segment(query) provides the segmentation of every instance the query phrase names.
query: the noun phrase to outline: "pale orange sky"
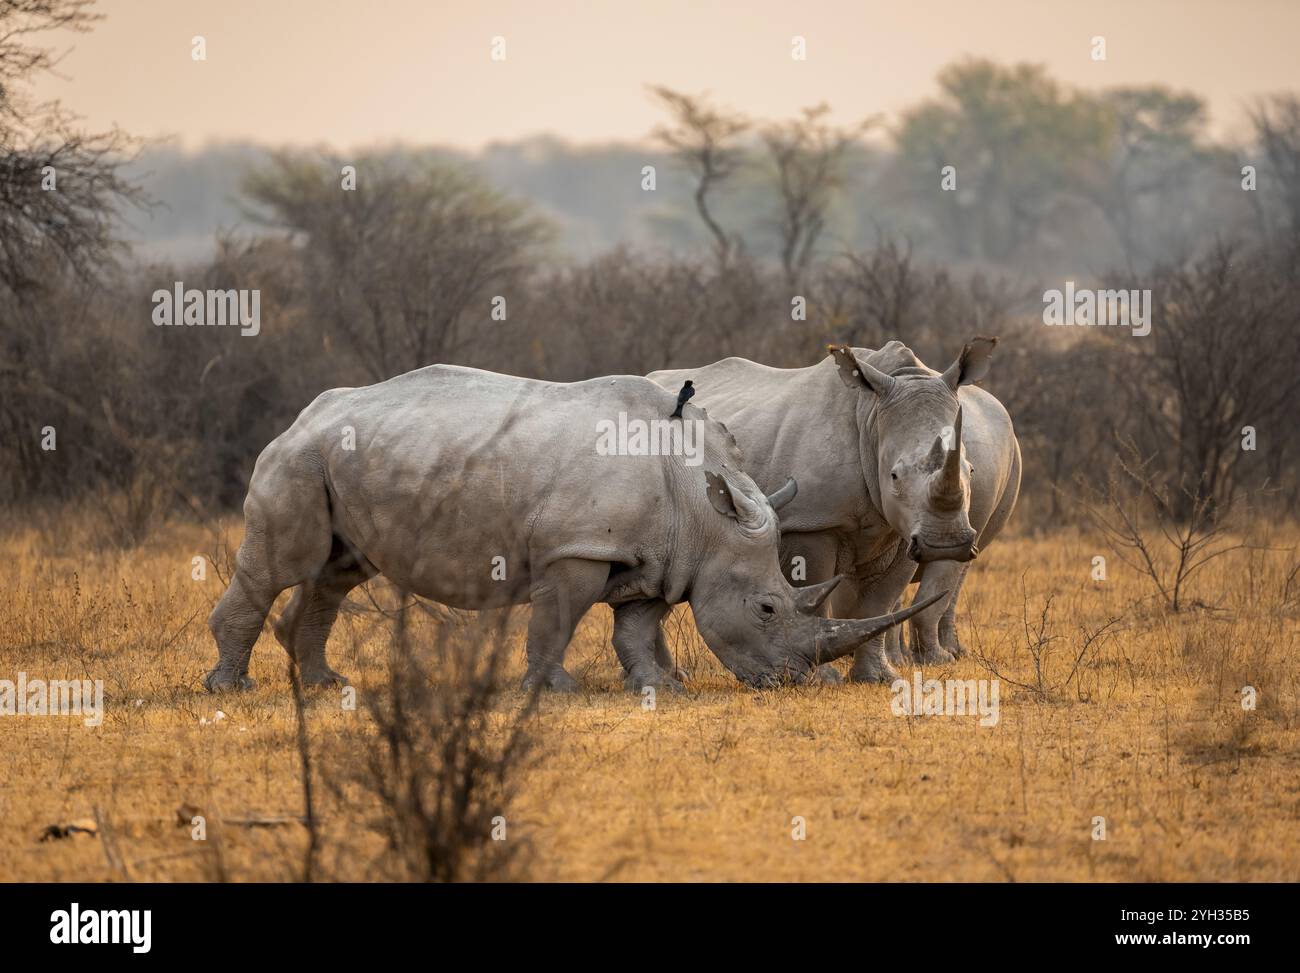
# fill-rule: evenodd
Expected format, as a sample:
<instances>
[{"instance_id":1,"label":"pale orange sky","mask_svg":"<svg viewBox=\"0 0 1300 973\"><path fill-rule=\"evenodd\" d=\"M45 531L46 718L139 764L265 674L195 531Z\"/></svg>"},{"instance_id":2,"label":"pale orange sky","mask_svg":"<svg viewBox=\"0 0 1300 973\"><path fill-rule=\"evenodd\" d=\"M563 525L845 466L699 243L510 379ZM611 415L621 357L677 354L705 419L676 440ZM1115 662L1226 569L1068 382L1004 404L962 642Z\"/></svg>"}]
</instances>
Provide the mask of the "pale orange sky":
<instances>
[{"instance_id":1,"label":"pale orange sky","mask_svg":"<svg viewBox=\"0 0 1300 973\"><path fill-rule=\"evenodd\" d=\"M926 0L769 2L765 0L531 0L369 0L100 0L105 19L92 34L76 36L60 70L67 80L47 79L37 93L59 98L96 128L116 122L133 135L177 135L186 147L223 139L352 147L383 140L471 147L546 132L579 142L642 139L662 117L645 92L648 82L713 95L720 102L755 116L781 118L825 99L845 124L883 111L892 123L901 108L933 92L936 69L965 54L1045 63L1060 80L1086 86L1160 82L1207 96L1216 133L1236 131L1243 103L1254 95L1300 86L1299 0ZM796 33L807 37L808 61L792 61L789 44ZM495 63L488 56L493 35L505 36L507 60ZM1090 38L1106 36L1108 61L1091 61ZM191 36L206 37L208 61L191 60Z\"/></svg>"}]
</instances>

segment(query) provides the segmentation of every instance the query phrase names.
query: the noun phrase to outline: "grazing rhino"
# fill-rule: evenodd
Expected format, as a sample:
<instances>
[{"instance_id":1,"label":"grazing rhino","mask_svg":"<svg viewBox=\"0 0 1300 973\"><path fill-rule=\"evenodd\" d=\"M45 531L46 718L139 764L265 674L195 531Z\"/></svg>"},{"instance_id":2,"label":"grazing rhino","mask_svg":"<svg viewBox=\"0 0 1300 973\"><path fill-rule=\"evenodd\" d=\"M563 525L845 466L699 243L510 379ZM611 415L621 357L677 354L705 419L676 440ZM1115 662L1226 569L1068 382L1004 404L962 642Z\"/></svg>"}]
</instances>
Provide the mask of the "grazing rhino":
<instances>
[{"instance_id":1,"label":"grazing rhino","mask_svg":"<svg viewBox=\"0 0 1300 973\"><path fill-rule=\"evenodd\" d=\"M246 529L231 584L208 620L220 654L204 685L211 691L252 687L247 673L251 652L273 601L283 589L299 586L275 630L310 686L346 682L326 664L326 638L348 591L379 573L416 594L462 610L531 603L525 684L568 690L577 685L561 664L572 633L585 612L597 601L615 606L614 645L633 689L649 684L677 688L670 656L653 651L662 606L688 600L705 642L727 668L751 686L804 678L818 665L847 654L909 613L851 621L821 618L816 610L840 580L793 588L780 572L775 508L795 495L793 480L768 499L741 469L740 453L727 430L693 405L671 420L675 396L641 376L616 376L562 385L438 364L369 387L325 391L261 453L244 506Z\"/></svg>"},{"instance_id":2,"label":"grazing rhino","mask_svg":"<svg viewBox=\"0 0 1300 973\"><path fill-rule=\"evenodd\" d=\"M666 388L678 388L688 376L701 388L700 402L733 431L747 459L747 469L760 486L780 482L779 470L798 469L803 492L781 513L782 561L788 572L801 556L807 582L818 582L839 572L849 577L829 603L833 615L849 618L872 616L895 606L911 580L921 582L916 603L927 603L938 590L951 592L943 603L913 620L913 646L918 662L946 662L962 651L954 623L958 594L970 560L1004 528L1018 496L1022 460L1010 417L995 397L972 384L986 375L996 338L975 337L942 374L926 367L898 340L878 350L832 346L828 357L810 368L778 369L733 357L699 369L657 371L648 376ZM874 639L856 652L851 678L888 683L898 676L884 653L884 639ZM894 633L890 633L891 654L901 662Z\"/></svg>"}]
</instances>

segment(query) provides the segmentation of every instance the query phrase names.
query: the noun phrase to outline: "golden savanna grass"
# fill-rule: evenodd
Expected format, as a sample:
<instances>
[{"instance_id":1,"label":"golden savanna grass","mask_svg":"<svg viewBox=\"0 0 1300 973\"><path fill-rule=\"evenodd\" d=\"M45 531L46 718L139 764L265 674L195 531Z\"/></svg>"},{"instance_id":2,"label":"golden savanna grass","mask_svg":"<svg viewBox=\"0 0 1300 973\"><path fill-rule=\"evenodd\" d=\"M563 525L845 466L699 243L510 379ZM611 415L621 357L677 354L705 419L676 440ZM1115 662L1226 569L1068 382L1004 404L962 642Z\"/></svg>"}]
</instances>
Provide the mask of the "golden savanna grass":
<instances>
[{"instance_id":1,"label":"golden savanna grass","mask_svg":"<svg viewBox=\"0 0 1300 973\"><path fill-rule=\"evenodd\" d=\"M1100 541L1081 533L1001 539L982 554L967 583L960 626L970 654L954 665L927 670L926 678L1002 678L1000 722L986 729L973 717L901 717L891 714L889 689L881 686L806 687L757 692L740 687L704 650L684 608L671 621L673 649L692 674L688 696L660 695L653 711L621 687L607 608L592 611L569 649L568 664L585 691L543 698L532 723L540 749L508 814L510 839L529 843L527 878L565 880L1171 881L1300 880L1300 703L1296 671L1295 530L1211 562L1192 585L1199 601L1214 607L1170 615L1148 600L1149 587L1110 556L1105 583L1089 578ZM218 556L202 582L191 580L192 558L237 544L239 525L232 520L219 540L197 527L174 526L134 551L96 550L63 537L56 549L35 530L11 535L0 547L0 677L103 678L108 712L97 729L73 717L0 717L0 880L292 880L300 877L306 832L296 824L251 829L231 821L299 816L303 807L295 716L283 652L267 630L253 653L254 693L209 697L198 686L216 656L205 618L224 588ZM365 881L380 850L367 826L379 811L365 794L319 786L323 876ZM362 700L385 684L390 626L384 615L370 609L341 616L329 646L332 664L351 678ZM333 689L310 694L307 717L318 774L328 779L335 761L362 748L372 729L366 705L347 711ZM37 841L48 825L99 815L101 836ZM195 842L176 816L182 804L198 808L209 821L209 841ZM498 706L502 733L526 697L509 691ZM1030 649L1048 598L1045 650L1036 666ZM511 666L522 674L524 642L516 619ZM1076 663L1084 641L1113 618L1114 622ZM1246 685L1259 694L1253 712L1240 705ZM806 841L792 840L794 817L806 821ZM414 632L426 638L435 622L422 614ZM1095 817L1105 817L1106 840L1093 840ZM360 591L352 599L364 609L375 604Z\"/></svg>"}]
</instances>

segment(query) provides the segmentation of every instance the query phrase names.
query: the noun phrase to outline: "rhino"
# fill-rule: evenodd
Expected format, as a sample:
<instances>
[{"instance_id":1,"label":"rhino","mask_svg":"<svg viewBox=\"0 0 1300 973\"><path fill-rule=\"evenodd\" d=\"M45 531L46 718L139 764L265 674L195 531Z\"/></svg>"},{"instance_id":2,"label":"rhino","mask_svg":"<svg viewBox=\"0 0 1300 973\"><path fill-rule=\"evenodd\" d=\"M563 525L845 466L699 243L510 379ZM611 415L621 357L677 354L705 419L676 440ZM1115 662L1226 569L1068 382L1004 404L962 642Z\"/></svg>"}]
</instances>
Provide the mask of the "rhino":
<instances>
[{"instance_id":1,"label":"rhino","mask_svg":"<svg viewBox=\"0 0 1300 973\"><path fill-rule=\"evenodd\" d=\"M949 595L912 622L915 659L923 664L949 661L963 651L954 623L958 596L970 562L1005 526L1017 501L1021 472L1020 450L1009 415L995 396L973 385L987 374L997 339L976 335L942 373L926 367L903 343L894 339L878 350L828 345L828 356L809 368L780 369L733 357L699 369L658 371L647 376L667 388L676 388L689 376L701 390L697 401L732 430L748 460L747 468L760 487L780 481L780 470L797 468L804 490L780 515L783 566L815 584L838 573L848 576L829 603L833 615L848 618L869 617L896 606L911 581L920 582L916 603L930 603L938 590ZM891 683L897 676L880 636L857 649L850 675L854 680ZM891 631L889 656L901 662L901 647Z\"/></svg>"},{"instance_id":2,"label":"rhino","mask_svg":"<svg viewBox=\"0 0 1300 973\"><path fill-rule=\"evenodd\" d=\"M740 450L723 425L692 404L673 420L674 396L642 376L611 376L562 385L449 365L432 365L368 387L335 389L321 394L258 457L244 506L245 530L231 583L209 618L219 660L203 681L209 691L251 688L249 658L273 601L284 589L297 588L274 630L308 686L339 685L347 680L328 665L325 642L348 591L380 573L407 591L457 609L477 610L530 603L524 687L572 690L578 685L562 663L575 626L594 603L605 602L614 608L613 642L631 687L682 688L666 650L654 651L656 629L668 605L688 601L705 644L738 679L754 687L801 679L910 615L888 611L873 619L834 620L817 613L840 579L796 589L780 573L777 509L798 494L797 482L788 479L767 497L743 469Z\"/></svg>"}]
</instances>

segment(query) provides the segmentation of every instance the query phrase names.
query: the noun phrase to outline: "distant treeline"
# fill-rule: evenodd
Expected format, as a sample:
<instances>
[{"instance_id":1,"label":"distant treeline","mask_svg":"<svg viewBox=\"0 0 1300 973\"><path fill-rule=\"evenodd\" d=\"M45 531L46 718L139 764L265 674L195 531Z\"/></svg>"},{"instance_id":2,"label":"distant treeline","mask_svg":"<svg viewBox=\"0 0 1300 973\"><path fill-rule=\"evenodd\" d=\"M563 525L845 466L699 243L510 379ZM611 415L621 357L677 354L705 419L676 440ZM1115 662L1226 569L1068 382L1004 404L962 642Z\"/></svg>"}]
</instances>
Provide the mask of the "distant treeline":
<instances>
[{"instance_id":1,"label":"distant treeline","mask_svg":"<svg viewBox=\"0 0 1300 973\"><path fill-rule=\"evenodd\" d=\"M659 88L668 122L639 145L576 146L550 136L496 144L474 153L447 147L394 147L378 153L333 153L341 164L379 156L395 163L442 162L465 168L543 213L556 228L557 255L587 260L619 245L674 251L710 246L710 230L699 220L694 196L698 180L671 135L711 133L719 150L737 152L735 170L709 188L709 202L719 225L754 257L778 257L782 248L781 147L833 151L836 169L815 250L824 254L874 247L882 238L905 240L923 257L988 270L1006 270L1036 282L1068 275L1095 276L1118 268L1137 272L1191 257L1206 240L1250 234L1276 239L1300 213L1300 173L1292 169L1298 102L1289 94L1261 99L1250 108L1248 136L1241 144L1218 143L1208 136L1206 103L1196 95L1155 86L1082 91L1059 84L1038 67L965 60L939 73L939 95L908 110L890 127L875 119L847 128L830 127L816 108L791 121L755 119ZM217 231L259 232L238 191L247 170L266 164L273 148L229 142L193 152L150 146L124 172L139 179L163 206L126 215L130 235L150 258L207 259ZM656 167L654 191L643 189L644 166ZM1252 166L1254 191L1243 191L1245 166Z\"/></svg>"},{"instance_id":2,"label":"distant treeline","mask_svg":"<svg viewBox=\"0 0 1300 973\"><path fill-rule=\"evenodd\" d=\"M975 333L1001 336L988 386L1010 409L1026 456L1021 524L1056 523L1073 514L1070 490L1108 475L1118 442L1131 440L1161 475L1221 504L1247 493L1295 510L1297 451L1291 431L1300 408L1300 304L1294 299L1300 225L1300 101L1284 95L1258 105L1254 146L1233 150L1204 140L1204 107L1194 98L1153 89L1093 94L1066 91L1036 70L967 62L943 72L941 98L906 114L888 150L867 150L860 130L834 130L817 108L790 122L760 125L663 88L662 157L626 149L576 150L550 143L494 149L469 165L434 151L269 153L225 147L156 171L126 184L174 201L155 218L178 234L226 212L241 212L246 228L216 234L211 257L147 261L114 252L97 217L117 205L124 192L42 224L48 193L15 181L24 209L0 216L25 233L21 249L0 250L0 503L13 510L74 501L102 503L120 543L138 542L170 512L210 515L237 507L258 452L322 389L373 382L433 362L453 362L555 380L699 365L734 354L785 367L816 363L830 341L873 347L897 337L942 369ZM1066 283L1151 291L1149 335L1121 327L1046 327L1043 291ZM232 328L155 326L153 293L184 288L259 291L257 336ZM559 239L585 225L598 253L564 257ZM31 149L11 149L11 164L41 172ZM656 190L643 190L643 165L657 166ZM86 153L86 173L107 163Z\"/></svg>"}]
</instances>

